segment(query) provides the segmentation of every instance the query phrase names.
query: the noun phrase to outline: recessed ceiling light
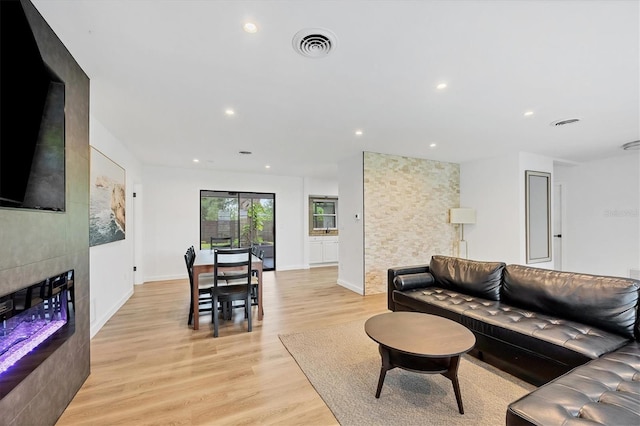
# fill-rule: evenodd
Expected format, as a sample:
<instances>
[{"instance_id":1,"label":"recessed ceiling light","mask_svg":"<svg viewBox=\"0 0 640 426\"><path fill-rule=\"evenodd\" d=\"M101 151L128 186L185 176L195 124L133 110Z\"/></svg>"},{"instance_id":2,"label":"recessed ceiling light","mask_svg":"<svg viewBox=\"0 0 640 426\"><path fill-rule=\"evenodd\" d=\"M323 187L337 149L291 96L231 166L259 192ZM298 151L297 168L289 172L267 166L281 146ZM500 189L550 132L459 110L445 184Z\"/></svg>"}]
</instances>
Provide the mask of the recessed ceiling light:
<instances>
[{"instance_id":1,"label":"recessed ceiling light","mask_svg":"<svg viewBox=\"0 0 640 426\"><path fill-rule=\"evenodd\" d=\"M532 111L527 111L522 114L526 117L532 116L535 113Z\"/></svg>"},{"instance_id":2,"label":"recessed ceiling light","mask_svg":"<svg viewBox=\"0 0 640 426\"><path fill-rule=\"evenodd\" d=\"M225 110L225 115L230 116L231 116L235 115L235 111L234 110L229 108Z\"/></svg>"},{"instance_id":3,"label":"recessed ceiling light","mask_svg":"<svg viewBox=\"0 0 640 426\"><path fill-rule=\"evenodd\" d=\"M248 22L243 25L243 27L244 31L248 33L256 33L258 29L256 24L249 22Z\"/></svg>"},{"instance_id":4,"label":"recessed ceiling light","mask_svg":"<svg viewBox=\"0 0 640 426\"><path fill-rule=\"evenodd\" d=\"M243 150L238 152L240 153L238 154L246 155L250 155L253 153L250 151Z\"/></svg>"},{"instance_id":5,"label":"recessed ceiling light","mask_svg":"<svg viewBox=\"0 0 640 426\"><path fill-rule=\"evenodd\" d=\"M269 165L265 165L266 170L267 169L270 169L272 167Z\"/></svg>"},{"instance_id":6,"label":"recessed ceiling light","mask_svg":"<svg viewBox=\"0 0 640 426\"><path fill-rule=\"evenodd\" d=\"M195 158L193 160L194 163L198 163L199 161L199 159Z\"/></svg>"},{"instance_id":7,"label":"recessed ceiling light","mask_svg":"<svg viewBox=\"0 0 640 426\"><path fill-rule=\"evenodd\" d=\"M442 82L444 83L440 83L435 87L439 90L442 90L446 88L447 87L447 83Z\"/></svg>"},{"instance_id":8,"label":"recessed ceiling light","mask_svg":"<svg viewBox=\"0 0 640 426\"><path fill-rule=\"evenodd\" d=\"M363 131L361 130L356 130L355 133L355 135L359 136L363 135Z\"/></svg>"},{"instance_id":9,"label":"recessed ceiling light","mask_svg":"<svg viewBox=\"0 0 640 426\"><path fill-rule=\"evenodd\" d=\"M432 143L428 146L431 148L435 148L437 145L436 143Z\"/></svg>"}]
</instances>

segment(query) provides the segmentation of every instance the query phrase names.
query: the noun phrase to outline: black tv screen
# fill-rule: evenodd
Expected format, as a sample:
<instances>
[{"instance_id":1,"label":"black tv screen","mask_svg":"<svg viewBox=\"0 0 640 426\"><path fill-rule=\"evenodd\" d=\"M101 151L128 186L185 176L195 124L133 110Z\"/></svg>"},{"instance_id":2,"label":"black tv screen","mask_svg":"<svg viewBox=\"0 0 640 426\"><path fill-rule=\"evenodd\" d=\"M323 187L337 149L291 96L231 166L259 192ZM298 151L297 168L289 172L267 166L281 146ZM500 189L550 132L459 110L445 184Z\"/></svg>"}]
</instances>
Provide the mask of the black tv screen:
<instances>
[{"instance_id":1,"label":"black tv screen","mask_svg":"<svg viewBox=\"0 0 640 426\"><path fill-rule=\"evenodd\" d=\"M9 1L1 0L0 6L0 207L61 211L65 209L65 84L44 60L34 37L31 27L19 1Z\"/></svg>"}]
</instances>

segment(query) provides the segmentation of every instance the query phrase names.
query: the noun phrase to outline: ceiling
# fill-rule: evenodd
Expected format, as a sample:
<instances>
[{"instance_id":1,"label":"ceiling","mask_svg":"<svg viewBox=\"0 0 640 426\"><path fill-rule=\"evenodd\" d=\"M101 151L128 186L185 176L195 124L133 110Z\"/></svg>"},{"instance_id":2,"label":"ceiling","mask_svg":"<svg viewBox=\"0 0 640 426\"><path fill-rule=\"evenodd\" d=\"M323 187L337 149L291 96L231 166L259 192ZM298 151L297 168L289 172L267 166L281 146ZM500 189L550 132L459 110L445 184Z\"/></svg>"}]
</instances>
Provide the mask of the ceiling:
<instances>
[{"instance_id":1,"label":"ceiling","mask_svg":"<svg viewBox=\"0 0 640 426\"><path fill-rule=\"evenodd\" d=\"M589 0L579 1L347 1L66 0L31 0L91 79L91 114L145 164L335 179L338 160L368 151L460 163L520 151L535 153L570 162L581 162L618 155L637 155L620 149L624 143L640 139L640 1ZM305 58L293 49L292 40L297 31L308 28L329 29L337 38L330 54L320 58ZM580 118L578 123L555 127L549 123L566 118ZM258 32L251 34L242 30L247 20L257 24ZM224 114L231 107L234 116Z\"/></svg>"}]
</instances>

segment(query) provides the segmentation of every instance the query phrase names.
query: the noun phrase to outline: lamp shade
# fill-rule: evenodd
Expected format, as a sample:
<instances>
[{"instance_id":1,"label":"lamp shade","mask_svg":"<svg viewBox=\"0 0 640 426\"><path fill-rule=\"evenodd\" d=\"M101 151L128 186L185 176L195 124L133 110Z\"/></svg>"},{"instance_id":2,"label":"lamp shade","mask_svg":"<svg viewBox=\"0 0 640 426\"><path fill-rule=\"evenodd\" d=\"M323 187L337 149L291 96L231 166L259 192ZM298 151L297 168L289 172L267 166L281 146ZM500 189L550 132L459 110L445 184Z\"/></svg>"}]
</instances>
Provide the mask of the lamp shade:
<instances>
[{"instance_id":1,"label":"lamp shade","mask_svg":"<svg viewBox=\"0 0 640 426\"><path fill-rule=\"evenodd\" d=\"M453 224L472 224L476 223L476 213L475 209L469 208L453 208L449 210L450 218L449 222Z\"/></svg>"}]
</instances>

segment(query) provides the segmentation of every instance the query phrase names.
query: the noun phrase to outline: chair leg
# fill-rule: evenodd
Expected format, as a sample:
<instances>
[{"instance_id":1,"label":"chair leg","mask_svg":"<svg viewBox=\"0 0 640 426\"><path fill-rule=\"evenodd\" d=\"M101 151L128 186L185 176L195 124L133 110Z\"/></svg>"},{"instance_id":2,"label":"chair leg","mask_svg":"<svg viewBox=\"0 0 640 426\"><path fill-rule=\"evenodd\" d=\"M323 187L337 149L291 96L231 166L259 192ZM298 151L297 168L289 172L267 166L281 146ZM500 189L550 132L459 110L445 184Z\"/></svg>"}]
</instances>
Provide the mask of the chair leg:
<instances>
[{"instance_id":1,"label":"chair leg","mask_svg":"<svg viewBox=\"0 0 640 426\"><path fill-rule=\"evenodd\" d=\"M212 314L214 326L214 338L219 336L218 335L218 322L219 322L217 306L218 306L218 299L217 295L213 295L212 308Z\"/></svg>"},{"instance_id":2,"label":"chair leg","mask_svg":"<svg viewBox=\"0 0 640 426\"><path fill-rule=\"evenodd\" d=\"M224 301L220 304L222 304L223 318L226 322L226 320L231 320L232 312L232 308L233 306L231 301Z\"/></svg>"},{"instance_id":3,"label":"chair leg","mask_svg":"<svg viewBox=\"0 0 640 426\"><path fill-rule=\"evenodd\" d=\"M249 294L248 293L247 298L245 304L247 314L248 324L248 332L252 332L252 326L251 307L251 295Z\"/></svg>"},{"instance_id":4,"label":"chair leg","mask_svg":"<svg viewBox=\"0 0 640 426\"><path fill-rule=\"evenodd\" d=\"M188 325L191 325L193 321L193 300L191 300L190 305L188 317Z\"/></svg>"}]
</instances>

